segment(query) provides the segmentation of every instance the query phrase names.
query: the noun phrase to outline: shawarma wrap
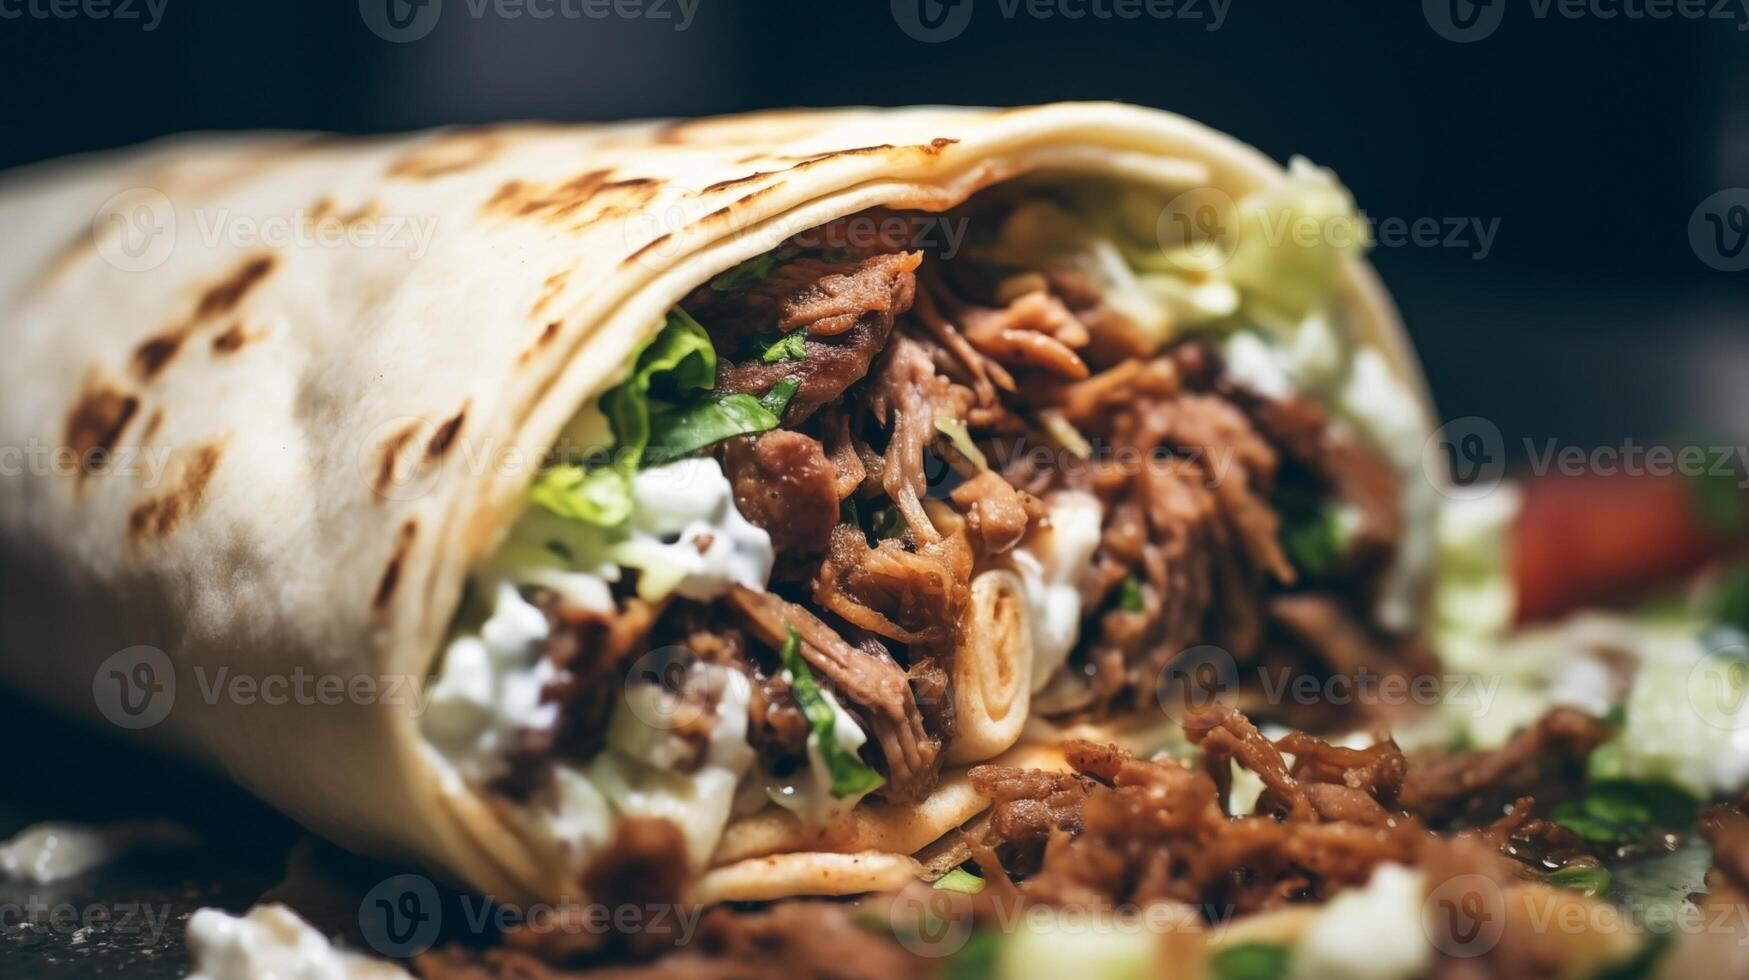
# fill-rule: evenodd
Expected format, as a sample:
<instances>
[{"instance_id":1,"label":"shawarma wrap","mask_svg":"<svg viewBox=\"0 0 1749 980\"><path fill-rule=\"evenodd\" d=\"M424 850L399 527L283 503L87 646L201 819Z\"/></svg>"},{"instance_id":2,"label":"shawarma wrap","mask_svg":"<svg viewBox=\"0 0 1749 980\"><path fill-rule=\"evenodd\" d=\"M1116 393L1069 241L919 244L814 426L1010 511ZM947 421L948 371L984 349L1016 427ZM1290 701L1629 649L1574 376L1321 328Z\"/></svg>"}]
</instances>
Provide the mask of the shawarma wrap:
<instances>
[{"instance_id":1,"label":"shawarma wrap","mask_svg":"<svg viewBox=\"0 0 1749 980\"><path fill-rule=\"evenodd\" d=\"M0 673L31 694L207 761L310 827L357 851L417 862L506 901L574 896L601 855L666 854L712 900L884 890L919 866L910 857L988 807L964 767L996 758L1027 766L1029 718L1087 719L1158 710L1161 672L1195 643L1216 643L1243 663L1281 636L1315 660L1329 635L1366 637L1389 658L1423 618L1433 531L1420 451L1430 427L1423 385L1394 311L1365 263L1352 201L1331 175L1300 160L1286 170L1232 139L1165 113L1102 103L1002 110L924 109L774 113L682 123L469 129L371 141L292 136L189 139L13 175L0 192L9 249L1 279L0 441L24 462L1 473Z\"/></svg>"}]
</instances>

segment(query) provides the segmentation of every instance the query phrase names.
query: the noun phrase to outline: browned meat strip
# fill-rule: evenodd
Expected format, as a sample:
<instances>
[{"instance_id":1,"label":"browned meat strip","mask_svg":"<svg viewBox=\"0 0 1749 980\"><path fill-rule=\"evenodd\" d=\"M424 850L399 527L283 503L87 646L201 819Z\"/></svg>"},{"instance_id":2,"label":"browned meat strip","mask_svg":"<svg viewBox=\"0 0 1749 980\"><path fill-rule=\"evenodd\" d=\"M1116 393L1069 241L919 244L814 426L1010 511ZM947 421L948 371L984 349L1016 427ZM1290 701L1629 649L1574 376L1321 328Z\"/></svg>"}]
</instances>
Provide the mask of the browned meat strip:
<instances>
[{"instance_id":1,"label":"browned meat strip","mask_svg":"<svg viewBox=\"0 0 1749 980\"><path fill-rule=\"evenodd\" d=\"M1699 831L1713 849L1715 869L1725 882L1741 896L1749 899L1749 796L1745 796L1735 807L1723 806L1710 807L1702 812L1699 824Z\"/></svg>"},{"instance_id":2,"label":"browned meat strip","mask_svg":"<svg viewBox=\"0 0 1749 980\"><path fill-rule=\"evenodd\" d=\"M878 255L858 262L833 264L810 259L797 260L780 268L760 286L746 292L709 294L709 287L693 294L699 305L685 307L710 330L719 347L717 390L762 395L785 378L794 378L799 386L784 415L785 424L795 426L862 378L891 335L895 318L909 309L915 294L915 270L920 261L919 252ZM803 359L765 363L757 338L806 329ZM745 353L731 354L744 346Z\"/></svg>"},{"instance_id":3,"label":"browned meat strip","mask_svg":"<svg viewBox=\"0 0 1749 980\"><path fill-rule=\"evenodd\" d=\"M1090 370L1074 350L1089 342L1089 331L1060 301L1043 290L1022 295L1002 310L967 306L959 312L966 338L977 350L1008 369L1038 369L1073 381L1087 378Z\"/></svg>"},{"instance_id":4,"label":"browned meat strip","mask_svg":"<svg viewBox=\"0 0 1749 980\"><path fill-rule=\"evenodd\" d=\"M727 600L741 614L751 632L773 648L781 646L793 628L801 638L801 653L813 670L830 683L847 708L867 719L881 748L887 768L886 798L898 802L912 802L929 793L939 772L942 741L927 732L905 671L894 661L852 645L811 612L776 595L736 587Z\"/></svg>"},{"instance_id":5,"label":"browned meat strip","mask_svg":"<svg viewBox=\"0 0 1749 980\"><path fill-rule=\"evenodd\" d=\"M808 555L823 551L839 518L838 471L827 458L823 446L813 438L791 430L777 429L759 435L730 440L723 450L723 465L733 487L735 503L742 515L771 534L774 549L780 553Z\"/></svg>"},{"instance_id":6,"label":"browned meat strip","mask_svg":"<svg viewBox=\"0 0 1749 980\"><path fill-rule=\"evenodd\" d=\"M888 429L889 437L880 472L881 486L900 511L919 542L930 543L939 536L920 502L929 492L923 452L938 436L935 422L938 417L963 418L969 393L936 373L934 361L922 344L902 335L890 345L870 385L869 406L876 420Z\"/></svg>"},{"instance_id":7,"label":"browned meat strip","mask_svg":"<svg viewBox=\"0 0 1749 980\"><path fill-rule=\"evenodd\" d=\"M1045 516L1043 504L1033 495L1017 490L997 473L986 471L955 488L950 497L965 514L968 531L981 557L994 556L1010 550L1024 537L1033 522Z\"/></svg>"},{"instance_id":8,"label":"browned meat strip","mask_svg":"<svg viewBox=\"0 0 1749 980\"><path fill-rule=\"evenodd\" d=\"M944 537L914 550L907 549L903 540L888 538L872 548L859 528L846 524L832 529L830 551L820 566L813 593L816 603L860 628L904 644L945 643L953 639L968 598L971 556L962 536Z\"/></svg>"},{"instance_id":9,"label":"browned meat strip","mask_svg":"<svg viewBox=\"0 0 1749 980\"><path fill-rule=\"evenodd\" d=\"M1416 762L1404 781L1398 802L1404 809L1433 821L1448 819L1466 810L1499 813L1500 800L1571 784L1582 775L1588 755L1610 735L1607 724L1572 708L1556 708L1496 750L1467 752Z\"/></svg>"}]
</instances>

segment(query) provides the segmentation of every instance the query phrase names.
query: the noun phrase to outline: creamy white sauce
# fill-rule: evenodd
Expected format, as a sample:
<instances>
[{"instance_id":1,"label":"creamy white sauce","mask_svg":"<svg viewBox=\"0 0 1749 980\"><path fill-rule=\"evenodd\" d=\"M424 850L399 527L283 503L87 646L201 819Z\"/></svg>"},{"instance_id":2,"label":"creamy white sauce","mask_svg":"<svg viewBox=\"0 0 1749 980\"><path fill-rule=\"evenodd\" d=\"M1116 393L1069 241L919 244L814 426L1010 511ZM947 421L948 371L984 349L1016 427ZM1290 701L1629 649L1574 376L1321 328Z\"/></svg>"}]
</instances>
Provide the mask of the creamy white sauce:
<instances>
[{"instance_id":1,"label":"creamy white sauce","mask_svg":"<svg viewBox=\"0 0 1749 980\"><path fill-rule=\"evenodd\" d=\"M1294 393L1295 387L1289 376L1281 355L1256 333L1242 330L1231 335L1224 344L1223 358L1227 375L1256 393L1271 398L1285 398Z\"/></svg>"},{"instance_id":2,"label":"creamy white sauce","mask_svg":"<svg viewBox=\"0 0 1749 980\"><path fill-rule=\"evenodd\" d=\"M1408 980L1425 974L1435 955L1421 918L1425 892L1422 874L1398 864L1379 864L1365 887L1341 892L1328 902L1300 937L1292 956L1291 980Z\"/></svg>"},{"instance_id":3,"label":"creamy white sauce","mask_svg":"<svg viewBox=\"0 0 1749 980\"><path fill-rule=\"evenodd\" d=\"M832 779L816 734L810 732L807 741L809 768L783 780L771 779L765 788L767 798L794 813L805 823L818 825L834 819L853 809L866 793L837 797L831 793ZM821 694L834 713L834 732L838 748L854 755L867 741L867 736L849 713L845 711L830 691L821 689Z\"/></svg>"},{"instance_id":4,"label":"creamy white sauce","mask_svg":"<svg viewBox=\"0 0 1749 980\"><path fill-rule=\"evenodd\" d=\"M201 909L189 917L185 940L193 958L193 971L186 980L412 980L409 974L388 962L337 948L324 936L283 904L257 906L240 918L214 908Z\"/></svg>"},{"instance_id":5,"label":"creamy white sauce","mask_svg":"<svg viewBox=\"0 0 1749 980\"><path fill-rule=\"evenodd\" d=\"M1101 505L1092 495L1078 491L1058 491L1047 496L1048 521L1033 530L1008 556L1007 565L1020 576L1025 593L1033 649L1032 693L1042 690L1067 659L1078 638L1082 614L1081 585L1091 571L1093 558L1101 536L1103 516Z\"/></svg>"},{"instance_id":6,"label":"creamy white sauce","mask_svg":"<svg viewBox=\"0 0 1749 980\"><path fill-rule=\"evenodd\" d=\"M715 459L695 458L641 471L633 477L634 510L624 534L611 540L537 510L525 515L506 547L475 580L492 607L479 632L453 636L443 657L422 722L426 739L468 782L481 787L507 771L506 755L524 730L549 728L558 721L558 705L542 702L542 692L559 672L538 650L548 633L547 618L520 593L519 587L550 587L571 605L602 612L613 609L609 583L619 581L622 566L639 569L639 595L654 602L675 594L702 601L719 597L736 584L763 590L775 558L768 533L747 521L734 506L732 488ZM684 831L695 863L708 857L727 820L735 786L754 758L745 741L748 686L742 675L713 666L703 677L722 690L710 743L701 760L695 747L660 726L671 695L652 684L628 685L611 721L606 750L584 770L557 766L553 801L527 806L518 818L525 828L554 847L574 854L611 836L612 810L672 818ZM568 560L547 547L549 540L564 545Z\"/></svg>"},{"instance_id":7,"label":"creamy white sauce","mask_svg":"<svg viewBox=\"0 0 1749 980\"><path fill-rule=\"evenodd\" d=\"M548 728L557 722L557 705L542 703L542 690L558 676L553 664L540 655L537 644L548 635L547 619L510 582L502 581L495 586L492 612L477 635L456 636L444 653L439 676L428 692L429 703L422 721L426 737L464 776L481 785L502 774L507 768L505 756L522 730Z\"/></svg>"},{"instance_id":8,"label":"creamy white sauce","mask_svg":"<svg viewBox=\"0 0 1749 980\"><path fill-rule=\"evenodd\" d=\"M675 718L672 695L650 684L631 685L616 706L603 751L587 768L588 779L621 813L670 819L683 831L692 865L702 867L713 852L730 815L738 783L754 762L755 754L746 740L751 689L749 680L738 671L715 665L696 665L689 682L715 690L717 697L711 734L701 756L691 770L667 768L693 752L666 727Z\"/></svg>"},{"instance_id":9,"label":"creamy white sauce","mask_svg":"<svg viewBox=\"0 0 1749 980\"><path fill-rule=\"evenodd\" d=\"M763 591L775 559L768 533L745 519L734 505L732 488L715 458L692 458L638 472L632 481L636 505L630 521L631 538L613 549L620 564L640 567L639 595L652 602L673 593L699 601L720 597L736 584Z\"/></svg>"},{"instance_id":10,"label":"creamy white sauce","mask_svg":"<svg viewBox=\"0 0 1749 980\"><path fill-rule=\"evenodd\" d=\"M42 823L28 827L0 846L0 875L41 884L52 883L80 875L139 850L191 846L195 841L193 834L182 826L165 821L125 821L99 825L85 825L62 823Z\"/></svg>"}]
</instances>

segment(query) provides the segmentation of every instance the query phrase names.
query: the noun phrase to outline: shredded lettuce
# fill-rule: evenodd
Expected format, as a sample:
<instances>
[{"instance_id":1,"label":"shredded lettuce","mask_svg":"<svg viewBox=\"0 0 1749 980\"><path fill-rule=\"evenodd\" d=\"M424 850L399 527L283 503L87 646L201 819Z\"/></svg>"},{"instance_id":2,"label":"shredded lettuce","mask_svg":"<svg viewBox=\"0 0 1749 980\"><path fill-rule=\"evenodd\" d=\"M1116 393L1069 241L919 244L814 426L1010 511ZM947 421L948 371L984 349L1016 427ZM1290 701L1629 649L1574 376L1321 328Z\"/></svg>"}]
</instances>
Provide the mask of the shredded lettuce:
<instances>
[{"instance_id":1,"label":"shredded lettuce","mask_svg":"<svg viewBox=\"0 0 1749 980\"><path fill-rule=\"evenodd\" d=\"M1370 234L1349 193L1330 172L1300 157L1290 162L1289 179L1281 186L1245 197L1238 204L1239 227L1231 258L1220 272L1243 291L1248 301L1286 323L1297 324L1330 298L1343 263L1364 253Z\"/></svg>"},{"instance_id":2,"label":"shredded lettuce","mask_svg":"<svg viewBox=\"0 0 1749 980\"><path fill-rule=\"evenodd\" d=\"M541 474L530 489L530 500L561 517L601 527L615 527L624 523L632 514L633 502L627 475L616 468L587 469L580 465L562 464L548 469Z\"/></svg>"},{"instance_id":3,"label":"shredded lettuce","mask_svg":"<svg viewBox=\"0 0 1749 980\"><path fill-rule=\"evenodd\" d=\"M652 415L650 440L643 453L643 464L657 465L674 460L738 435L768 431L779 424L780 415L750 395L736 393L711 397L683 406L663 406Z\"/></svg>"},{"instance_id":4,"label":"shredded lettuce","mask_svg":"<svg viewBox=\"0 0 1749 980\"><path fill-rule=\"evenodd\" d=\"M600 403L615 436L616 464L634 469L651 439L654 398L674 401L691 391L708 391L714 385L717 362L716 353L706 330L678 306L669 312L664 328L637 354L630 377L603 396Z\"/></svg>"},{"instance_id":5,"label":"shredded lettuce","mask_svg":"<svg viewBox=\"0 0 1749 980\"><path fill-rule=\"evenodd\" d=\"M1625 844L1644 840L1655 830L1686 830L1693 824L1698 804L1692 796L1668 782L1624 781L1593 782L1583 795L1558 805L1550 814L1554 822L1593 842L1607 844Z\"/></svg>"},{"instance_id":6,"label":"shredded lettuce","mask_svg":"<svg viewBox=\"0 0 1749 980\"><path fill-rule=\"evenodd\" d=\"M670 311L659 334L635 354L629 378L603 395L598 404L612 434L614 454L610 463L591 467L584 463L564 463L548 468L536 480L530 492L531 501L561 517L602 528L618 528L630 517L633 507L631 476L641 468L665 464L737 435L764 432L777 426L797 383L787 378L761 399L743 394L713 395L718 358L705 328L678 306Z\"/></svg>"},{"instance_id":7,"label":"shredded lettuce","mask_svg":"<svg viewBox=\"0 0 1749 980\"><path fill-rule=\"evenodd\" d=\"M826 699L800 651L801 641L793 627L780 650L780 660L790 675L793 697L811 727L810 739L814 741L830 775L830 791L834 797L841 798L865 794L885 783L884 778L854 754L838 746L836 727L838 721L833 707Z\"/></svg>"},{"instance_id":8,"label":"shredded lettuce","mask_svg":"<svg viewBox=\"0 0 1749 980\"><path fill-rule=\"evenodd\" d=\"M1210 974L1213 980L1285 980L1290 974L1291 949L1282 944L1262 942L1247 942L1221 948L1210 959Z\"/></svg>"},{"instance_id":9,"label":"shredded lettuce","mask_svg":"<svg viewBox=\"0 0 1749 980\"><path fill-rule=\"evenodd\" d=\"M952 891L970 895L980 893L986 885L985 880L957 866L935 881L932 887L937 890Z\"/></svg>"}]
</instances>

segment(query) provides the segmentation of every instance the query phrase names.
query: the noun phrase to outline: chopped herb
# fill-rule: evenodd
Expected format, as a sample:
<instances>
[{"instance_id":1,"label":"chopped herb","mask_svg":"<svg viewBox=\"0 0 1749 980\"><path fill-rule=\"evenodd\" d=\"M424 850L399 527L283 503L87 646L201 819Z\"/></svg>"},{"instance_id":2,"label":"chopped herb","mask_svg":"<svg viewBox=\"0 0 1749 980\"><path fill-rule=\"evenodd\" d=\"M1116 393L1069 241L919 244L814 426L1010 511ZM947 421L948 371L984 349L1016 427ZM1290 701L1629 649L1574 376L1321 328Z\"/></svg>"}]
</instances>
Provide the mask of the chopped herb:
<instances>
[{"instance_id":1,"label":"chopped herb","mask_svg":"<svg viewBox=\"0 0 1749 980\"><path fill-rule=\"evenodd\" d=\"M1213 980L1285 980L1289 975L1291 951L1286 945L1263 942L1248 942L1222 948L1210 959L1210 974Z\"/></svg>"},{"instance_id":2,"label":"chopped herb","mask_svg":"<svg viewBox=\"0 0 1749 980\"><path fill-rule=\"evenodd\" d=\"M1689 794L1669 783L1618 780L1592 783L1583 795L1556 806L1550 814L1554 822L1593 842L1608 844L1630 843L1642 840L1658 829L1686 829L1693 824L1698 804Z\"/></svg>"},{"instance_id":3,"label":"chopped herb","mask_svg":"<svg viewBox=\"0 0 1749 980\"><path fill-rule=\"evenodd\" d=\"M799 379L794 377L786 377L775 384L767 392L758 399L759 403L774 416L781 419L800 384Z\"/></svg>"},{"instance_id":4,"label":"chopped herb","mask_svg":"<svg viewBox=\"0 0 1749 980\"><path fill-rule=\"evenodd\" d=\"M987 459L975 443L966 424L962 420L946 417L937 417L934 422L935 427L966 460L980 470L989 470Z\"/></svg>"},{"instance_id":5,"label":"chopped herb","mask_svg":"<svg viewBox=\"0 0 1749 980\"><path fill-rule=\"evenodd\" d=\"M1343 529L1341 512L1335 505L1321 507L1312 515L1298 515L1298 520L1285 513L1281 532L1282 544L1294 566L1307 575L1315 577L1328 573L1339 563L1346 549L1346 536Z\"/></svg>"},{"instance_id":6,"label":"chopped herb","mask_svg":"<svg viewBox=\"0 0 1749 980\"><path fill-rule=\"evenodd\" d=\"M1127 612L1140 612L1144 610L1145 604L1141 583L1134 575L1124 577L1120 584L1119 591L1119 608Z\"/></svg>"},{"instance_id":7,"label":"chopped herb","mask_svg":"<svg viewBox=\"0 0 1749 980\"><path fill-rule=\"evenodd\" d=\"M805 326L779 337L768 344L759 359L767 364L793 360L800 361L807 359L805 344L807 332Z\"/></svg>"},{"instance_id":8,"label":"chopped herb","mask_svg":"<svg viewBox=\"0 0 1749 980\"><path fill-rule=\"evenodd\" d=\"M1571 865L1549 873L1545 878L1548 883L1575 891L1588 896L1598 896L1607 891L1611 880L1611 874L1605 867L1597 866Z\"/></svg>"},{"instance_id":9,"label":"chopped herb","mask_svg":"<svg viewBox=\"0 0 1749 980\"><path fill-rule=\"evenodd\" d=\"M986 885L985 880L967 871L963 868L955 867L933 883L933 889L957 892L970 895L980 893Z\"/></svg>"},{"instance_id":10,"label":"chopped herb","mask_svg":"<svg viewBox=\"0 0 1749 980\"><path fill-rule=\"evenodd\" d=\"M836 711L819 686L800 652L801 642L798 634L792 627L780 651L780 660L790 675L792 695L811 728L810 737L825 763L831 779L830 793L839 798L864 794L882 785L885 779L853 753L838 746L836 734Z\"/></svg>"},{"instance_id":11,"label":"chopped herb","mask_svg":"<svg viewBox=\"0 0 1749 980\"><path fill-rule=\"evenodd\" d=\"M1348 534L1341 506L1309 488L1301 486L1287 486L1276 494L1274 502L1281 517L1280 540L1284 550L1295 567L1308 577L1319 577L1333 570L1341 561L1348 548Z\"/></svg>"}]
</instances>

